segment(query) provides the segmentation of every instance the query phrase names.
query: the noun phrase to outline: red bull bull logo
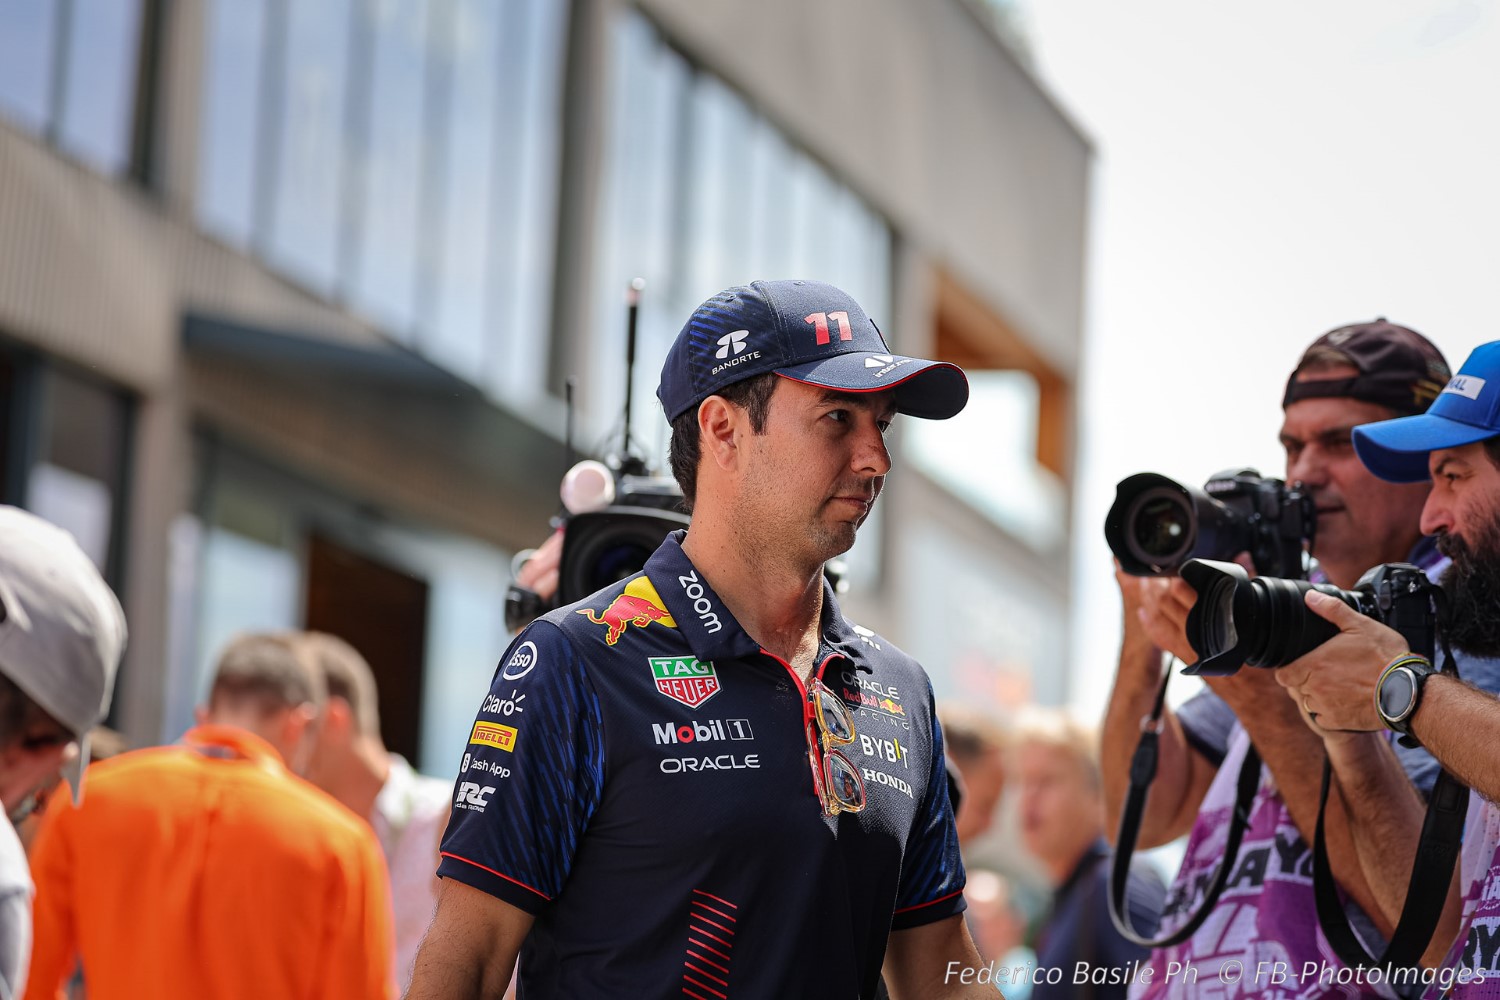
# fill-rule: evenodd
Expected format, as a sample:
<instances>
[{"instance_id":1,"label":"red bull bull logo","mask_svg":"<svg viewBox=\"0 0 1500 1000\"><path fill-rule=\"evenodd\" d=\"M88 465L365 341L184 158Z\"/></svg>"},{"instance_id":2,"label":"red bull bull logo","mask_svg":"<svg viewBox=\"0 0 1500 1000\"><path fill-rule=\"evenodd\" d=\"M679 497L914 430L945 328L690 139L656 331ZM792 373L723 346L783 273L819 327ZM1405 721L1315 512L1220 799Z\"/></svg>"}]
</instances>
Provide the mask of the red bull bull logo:
<instances>
[{"instance_id":1,"label":"red bull bull logo","mask_svg":"<svg viewBox=\"0 0 1500 1000\"><path fill-rule=\"evenodd\" d=\"M618 643L626 628L632 625L643 628L655 622L675 629L675 621L662 603L655 589L646 577L640 576L626 585L625 592L616 598L600 613L591 608L577 611L595 624L608 626L604 641L612 646Z\"/></svg>"}]
</instances>

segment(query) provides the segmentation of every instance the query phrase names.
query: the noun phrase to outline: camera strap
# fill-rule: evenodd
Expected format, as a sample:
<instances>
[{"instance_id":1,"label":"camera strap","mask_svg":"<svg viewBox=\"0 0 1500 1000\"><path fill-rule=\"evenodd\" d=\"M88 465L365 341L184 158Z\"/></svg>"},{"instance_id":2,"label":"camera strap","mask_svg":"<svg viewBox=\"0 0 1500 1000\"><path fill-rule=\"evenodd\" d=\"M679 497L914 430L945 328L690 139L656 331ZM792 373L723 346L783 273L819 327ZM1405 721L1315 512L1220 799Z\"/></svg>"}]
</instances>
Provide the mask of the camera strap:
<instances>
[{"instance_id":1,"label":"camera strap","mask_svg":"<svg viewBox=\"0 0 1500 1000\"><path fill-rule=\"evenodd\" d=\"M1378 960L1368 953L1352 931L1333 878L1325 840L1325 811L1332 780L1332 767L1325 754L1314 848L1314 889L1319 920L1323 933L1339 958L1351 968L1380 966L1385 969L1416 967L1429 944L1443 910L1460 849L1469 796L1469 788L1443 769L1432 788L1401 916L1389 942ZM1444 641L1444 672L1458 677L1457 668Z\"/></svg>"},{"instance_id":2,"label":"camera strap","mask_svg":"<svg viewBox=\"0 0 1500 1000\"><path fill-rule=\"evenodd\" d=\"M1176 931L1158 938L1149 938L1135 929L1130 918L1127 896L1131 860L1134 854L1148 792L1157 772L1162 713L1171 672L1170 654L1166 654L1167 664L1151 715L1142 721L1142 732L1130 766L1130 786L1121 816L1110 878L1109 908L1112 921L1121 935L1135 944L1152 949L1173 946L1189 939L1203 924L1214 908L1227 882L1238 854L1241 841L1249 822L1251 806L1260 784L1261 760L1252 743L1247 747L1237 780L1237 794L1222 855L1199 906Z\"/></svg>"}]
</instances>

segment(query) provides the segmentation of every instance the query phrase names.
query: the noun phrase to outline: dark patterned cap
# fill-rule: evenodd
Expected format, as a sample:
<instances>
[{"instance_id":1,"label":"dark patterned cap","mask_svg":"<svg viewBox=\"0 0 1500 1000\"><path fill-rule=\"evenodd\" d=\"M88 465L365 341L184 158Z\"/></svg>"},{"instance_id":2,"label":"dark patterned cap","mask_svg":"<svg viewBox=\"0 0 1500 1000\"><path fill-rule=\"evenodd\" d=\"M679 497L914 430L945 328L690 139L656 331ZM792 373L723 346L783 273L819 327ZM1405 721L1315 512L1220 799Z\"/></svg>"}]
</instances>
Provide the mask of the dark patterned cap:
<instances>
[{"instance_id":1,"label":"dark patterned cap","mask_svg":"<svg viewBox=\"0 0 1500 1000\"><path fill-rule=\"evenodd\" d=\"M1282 407L1301 399L1335 397L1352 398L1384 406L1403 416L1425 412L1452 375L1443 354L1420 333L1378 317L1374 322L1344 326L1324 334L1307 349L1287 383ZM1304 381L1297 380L1305 365L1320 358L1353 366L1358 374L1350 378L1318 379L1314 369Z\"/></svg>"},{"instance_id":2,"label":"dark patterned cap","mask_svg":"<svg viewBox=\"0 0 1500 1000\"><path fill-rule=\"evenodd\" d=\"M696 309L668 351L657 393L669 422L730 385L767 372L813 385L848 392L894 391L898 411L917 417L946 420L965 407L969 392L967 377L957 365L891 354L878 328L850 296L829 284L815 281L779 280L734 287L713 296Z\"/></svg>"}]
</instances>

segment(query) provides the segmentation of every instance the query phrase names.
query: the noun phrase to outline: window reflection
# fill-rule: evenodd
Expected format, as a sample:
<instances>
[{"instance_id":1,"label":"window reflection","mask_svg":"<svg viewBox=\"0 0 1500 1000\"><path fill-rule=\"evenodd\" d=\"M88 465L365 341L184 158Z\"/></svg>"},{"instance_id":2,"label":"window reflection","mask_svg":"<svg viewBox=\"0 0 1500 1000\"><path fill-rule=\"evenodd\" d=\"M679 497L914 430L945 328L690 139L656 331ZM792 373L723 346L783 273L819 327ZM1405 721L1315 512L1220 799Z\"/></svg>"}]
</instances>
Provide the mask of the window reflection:
<instances>
[{"instance_id":1,"label":"window reflection","mask_svg":"<svg viewBox=\"0 0 1500 1000\"><path fill-rule=\"evenodd\" d=\"M7 0L0 8L0 113L37 132L42 131L48 124L55 44L57 4L52 0Z\"/></svg>"},{"instance_id":2,"label":"window reflection","mask_svg":"<svg viewBox=\"0 0 1500 1000\"><path fill-rule=\"evenodd\" d=\"M439 360L462 372L478 372L484 364L485 348L487 277L491 264L492 175L496 173L496 105L500 76L500 8L487 0L456 0L432 41L433 57L441 62L448 102L438 183L442 234L432 266L437 274L433 307L421 318L428 332L423 345Z\"/></svg>"},{"instance_id":3,"label":"window reflection","mask_svg":"<svg viewBox=\"0 0 1500 1000\"><path fill-rule=\"evenodd\" d=\"M625 338L621 293L633 276L645 276L649 287L642 304L637 358L644 360L635 374L636 427L662 428L650 418L659 371L657 364L684 318L701 300L725 287L759 278L807 277L830 281L854 295L884 329L889 329L890 234L886 221L752 110L740 96L716 78L691 70L642 15L630 14L616 22L613 39L613 99L604 173L594 320L588 355L594 362L584 394L592 409L584 415L585 440L602 440L608 428L618 424L625 389L620 374ZM640 441L656 465L663 465L665 430Z\"/></svg>"},{"instance_id":4,"label":"window reflection","mask_svg":"<svg viewBox=\"0 0 1500 1000\"><path fill-rule=\"evenodd\" d=\"M350 0L322 0L316 3L288 3L276 133L269 138L277 152L273 178L272 228L267 248L274 261L323 292L331 292L336 283L343 189L341 177L350 28Z\"/></svg>"},{"instance_id":5,"label":"window reflection","mask_svg":"<svg viewBox=\"0 0 1500 1000\"><path fill-rule=\"evenodd\" d=\"M362 152L356 147L354 176L361 178L362 190L357 195L359 236L352 291L356 305L396 333L408 333L413 320L418 236L417 217L422 176L422 152L426 144L423 118L425 53L428 4L422 0L370 0L360 10L372 50L363 131L368 138Z\"/></svg>"},{"instance_id":6,"label":"window reflection","mask_svg":"<svg viewBox=\"0 0 1500 1000\"><path fill-rule=\"evenodd\" d=\"M569 5L561 0L365 0L206 0L197 208L202 225L235 243L261 251L271 265L330 298L337 295L387 330L520 409L534 401L546 379L557 207L563 56Z\"/></svg>"},{"instance_id":7,"label":"window reflection","mask_svg":"<svg viewBox=\"0 0 1500 1000\"><path fill-rule=\"evenodd\" d=\"M211 0L205 13L208 50L213 56L204 63L204 94L201 107L200 173L197 187L198 215L206 227L235 243L248 246L255 235L256 168L262 161L258 137L267 17L264 0Z\"/></svg>"},{"instance_id":8,"label":"window reflection","mask_svg":"<svg viewBox=\"0 0 1500 1000\"><path fill-rule=\"evenodd\" d=\"M501 43L502 66L500 136L505 154L495 178L496 213L494 217L497 250L491 272L490 316L493 330L485 384L518 410L526 410L545 385L556 229L560 150L561 80L568 4L554 0L528 0L510 7L513 16L505 18Z\"/></svg>"},{"instance_id":9,"label":"window reflection","mask_svg":"<svg viewBox=\"0 0 1500 1000\"><path fill-rule=\"evenodd\" d=\"M67 66L61 99L58 141L66 149L107 174L122 172L129 163L139 55L141 0L70 0L67 47Z\"/></svg>"}]
</instances>

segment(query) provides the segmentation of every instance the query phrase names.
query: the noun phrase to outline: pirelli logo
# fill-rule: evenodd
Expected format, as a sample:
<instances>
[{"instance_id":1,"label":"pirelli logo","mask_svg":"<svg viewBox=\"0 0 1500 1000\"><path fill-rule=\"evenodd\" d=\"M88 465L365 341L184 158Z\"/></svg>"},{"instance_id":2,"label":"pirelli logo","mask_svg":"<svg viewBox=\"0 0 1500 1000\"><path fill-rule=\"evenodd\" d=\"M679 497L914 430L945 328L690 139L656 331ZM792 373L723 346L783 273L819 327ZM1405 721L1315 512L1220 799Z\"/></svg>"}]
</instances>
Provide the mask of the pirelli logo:
<instances>
[{"instance_id":1,"label":"pirelli logo","mask_svg":"<svg viewBox=\"0 0 1500 1000\"><path fill-rule=\"evenodd\" d=\"M518 732L516 728L496 723L480 721L475 723L469 743L473 744L493 746L508 752L513 751Z\"/></svg>"}]
</instances>

